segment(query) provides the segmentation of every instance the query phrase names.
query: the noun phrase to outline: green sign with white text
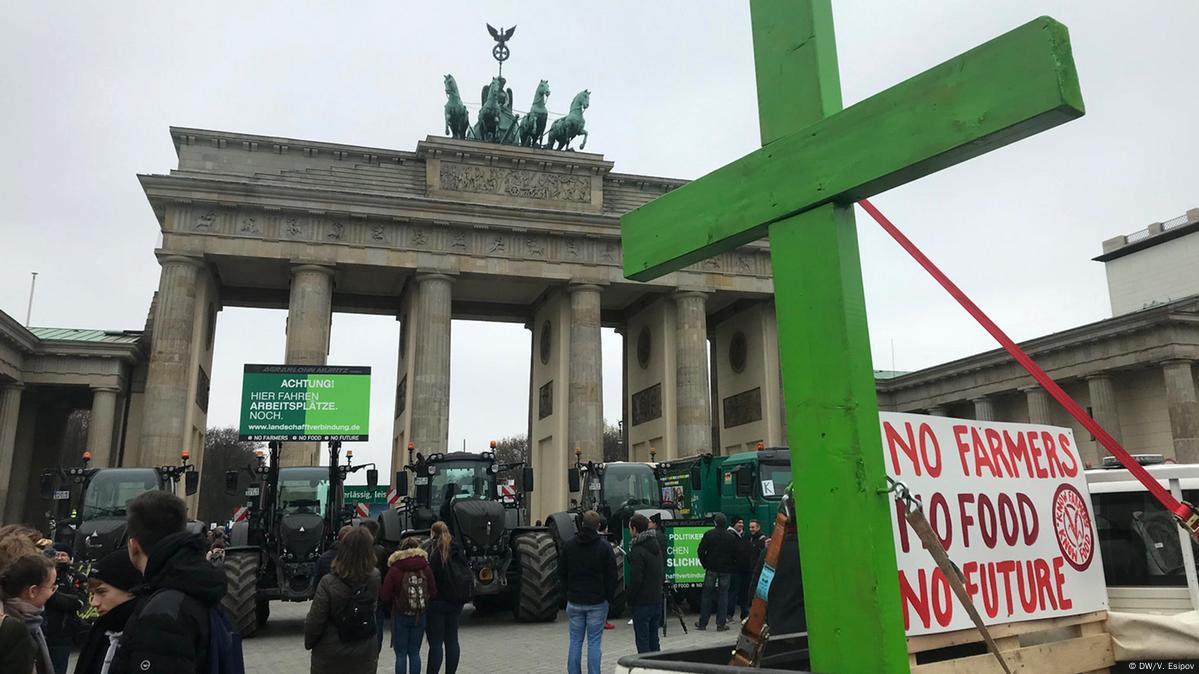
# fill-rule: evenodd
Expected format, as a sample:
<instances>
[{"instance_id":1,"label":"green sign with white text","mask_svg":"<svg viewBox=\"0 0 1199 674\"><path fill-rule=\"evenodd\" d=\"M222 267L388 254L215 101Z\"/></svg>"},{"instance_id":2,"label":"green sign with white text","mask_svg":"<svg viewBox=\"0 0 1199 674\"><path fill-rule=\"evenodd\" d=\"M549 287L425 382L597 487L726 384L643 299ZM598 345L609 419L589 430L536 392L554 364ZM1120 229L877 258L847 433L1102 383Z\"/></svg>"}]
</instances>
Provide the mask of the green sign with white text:
<instances>
[{"instance_id":1,"label":"green sign with white text","mask_svg":"<svg viewBox=\"0 0 1199 674\"><path fill-rule=\"evenodd\" d=\"M239 439L254 441L366 441L369 437L370 367L352 366L260 365L244 365Z\"/></svg>"},{"instance_id":2,"label":"green sign with white text","mask_svg":"<svg viewBox=\"0 0 1199 674\"><path fill-rule=\"evenodd\" d=\"M703 586L705 571L699 561L698 548L703 535L712 528L712 523L699 519L677 520L663 519L662 523L666 538L666 549L665 554L666 570L665 581L675 588L698 588ZM630 530L626 527L623 534L623 547L626 552L630 549ZM626 583L628 580L628 564L625 568Z\"/></svg>"}]
</instances>

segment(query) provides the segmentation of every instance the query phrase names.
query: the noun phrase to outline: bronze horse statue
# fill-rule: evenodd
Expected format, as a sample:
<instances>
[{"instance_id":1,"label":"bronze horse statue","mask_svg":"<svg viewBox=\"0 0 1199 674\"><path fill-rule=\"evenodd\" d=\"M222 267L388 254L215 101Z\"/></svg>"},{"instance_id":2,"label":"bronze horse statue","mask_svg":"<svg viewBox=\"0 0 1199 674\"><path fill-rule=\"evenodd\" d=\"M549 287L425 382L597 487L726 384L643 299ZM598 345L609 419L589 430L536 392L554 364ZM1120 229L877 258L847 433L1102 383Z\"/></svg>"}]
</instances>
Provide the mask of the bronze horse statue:
<instances>
[{"instance_id":1,"label":"bronze horse statue","mask_svg":"<svg viewBox=\"0 0 1199 674\"><path fill-rule=\"evenodd\" d=\"M519 144L526 147L540 147L545 130L548 113L546 106L546 101L551 92L547 80L541 80L536 89L533 102L529 111L521 120L519 128Z\"/></svg>"},{"instance_id":2,"label":"bronze horse statue","mask_svg":"<svg viewBox=\"0 0 1199 674\"><path fill-rule=\"evenodd\" d=\"M501 95L503 91L501 80L497 77L492 79L491 84L486 86L483 91L483 103L478 115L477 126L481 140L494 141L499 129L499 121L502 108Z\"/></svg>"},{"instance_id":3,"label":"bronze horse statue","mask_svg":"<svg viewBox=\"0 0 1199 674\"><path fill-rule=\"evenodd\" d=\"M445 133L456 139L465 139L467 130L469 126L469 119L467 110L461 99L456 82L452 75L446 74L445 79L445 92L447 96L444 112L446 127Z\"/></svg>"},{"instance_id":4,"label":"bronze horse statue","mask_svg":"<svg viewBox=\"0 0 1199 674\"><path fill-rule=\"evenodd\" d=\"M584 139L579 149L584 149L588 136L583 115L583 111L589 107L589 90L584 90L575 96L571 104L569 113L565 116L554 121L546 139L546 145L554 149L565 150L571 150L569 144L575 137L582 135Z\"/></svg>"}]
</instances>

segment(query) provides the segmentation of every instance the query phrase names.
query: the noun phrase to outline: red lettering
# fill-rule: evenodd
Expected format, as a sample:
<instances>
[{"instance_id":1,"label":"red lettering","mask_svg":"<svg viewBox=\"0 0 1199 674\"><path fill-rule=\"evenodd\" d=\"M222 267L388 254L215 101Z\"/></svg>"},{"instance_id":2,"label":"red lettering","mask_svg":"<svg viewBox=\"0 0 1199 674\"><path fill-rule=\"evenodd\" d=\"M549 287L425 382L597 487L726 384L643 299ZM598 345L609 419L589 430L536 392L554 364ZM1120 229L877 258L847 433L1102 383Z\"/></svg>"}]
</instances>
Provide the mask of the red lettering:
<instances>
[{"instance_id":1,"label":"red lettering","mask_svg":"<svg viewBox=\"0 0 1199 674\"><path fill-rule=\"evenodd\" d=\"M994 506L989 497L985 494L980 493L978 496L978 518L982 537L985 545L989 548L994 549L997 542L999 526L997 522L996 513Z\"/></svg>"},{"instance_id":2,"label":"red lettering","mask_svg":"<svg viewBox=\"0 0 1199 674\"><path fill-rule=\"evenodd\" d=\"M1033 474L1038 478L1044 479L1049 475L1041 463L1042 449L1038 443L1039 437L1036 432L1028 432L1028 443L1032 457L1032 462L1034 470Z\"/></svg>"},{"instance_id":3,"label":"red lettering","mask_svg":"<svg viewBox=\"0 0 1199 674\"><path fill-rule=\"evenodd\" d=\"M1052 435L1048 432L1041 432L1041 438L1044 446L1049 472L1051 477L1056 477L1060 466L1060 461L1057 456L1057 451L1056 444Z\"/></svg>"},{"instance_id":4,"label":"red lettering","mask_svg":"<svg viewBox=\"0 0 1199 674\"><path fill-rule=\"evenodd\" d=\"M1072 608L1072 600L1068 598L1064 595L1064 587L1065 579L1062 573L1062 568L1064 560L1060 555L1053 559L1053 568L1054 584L1056 589L1059 605L1062 610L1067 610Z\"/></svg>"},{"instance_id":5,"label":"red lettering","mask_svg":"<svg viewBox=\"0 0 1199 674\"><path fill-rule=\"evenodd\" d=\"M919 569L917 573L917 583L919 594L912 588L904 571L899 570L899 581L905 631L910 628L909 606L914 609L924 628L928 628L930 624L930 618L927 589L926 574L925 569Z\"/></svg>"},{"instance_id":6,"label":"red lettering","mask_svg":"<svg viewBox=\"0 0 1199 674\"><path fill-rule=\"evenodd\" d=\"M1021 528L1023 535L1023 540L1025 545L1030 546L1036 541L1039 533L1039 522L1036 509L1031 500L1024 492L1018 492L1016 498L1020 510L1021 520Z\"/></svg>"},{"instance_id":7,"label":"red lettering","mask_svg":"<svg viewBox=\"0 0 1199 674\"><path fill-rule=\"evenodd\" d=\"M922 423L919 431L920 451L924 466L930 477L939 477L942 471L941 452L936 435L929 424ZM928 454L928 450L930 443L934 450L935 464L930 458Z\"/></svg>"},{"instance_id":8,"label":"red lettering","mask_svg":"<svg viewBox=\"0 0 1199 674\"><path fill-rule=\"evenodd\" d=\"M969 528L974 522L973 516L967 513L966 507L967 503L973 504L975 498L973 494L967 493L958 494L958 501L963 547L969 547Z\"/></svg>"},{"instance_id":9,"label":"red lettering","mask_svg":"<svg viewBox=\"0 0 1199 674\"><path fill-rule=\"evenodd\" d=\"M980 576L982 591L982 597L984 610L989 617L993 618L997 616L998 612L998 594L996 583L995 569L993 564L986 564Z\"/></svg>"},{"instance_id":10,"label":"red lettering","mask_svg":"<svg viewBox=\"0 0 1199 674\"><path fill-rule=\"evenodd\" d=\"M1015 545L1019 536L1019 523L1015 505L1009 496L1005 493L1001 493L997 498L1000 525L1003 538L1006 545L1011 546ZM904 550L907 551L906 545Z\"/></svg>"},{"instance_id":11,"label":"red lettering","mask_svg":"<svg viewBox=\"0 0 1199 674\"><path fill-rule=\"evenodd\" d=\"M1012 472L1014 477L1020 477L1019 466L1018 461L1023 461L1026 468L1025 475L1032 475L1033 471L1031 454L1028 450L1024 434L1017 432L1013 438L1009 431L1004 431L1003 434L1006 448L1012 459L1013 465L1016 469Z\"/></svg>"},{"instance_id":12,"label":"red lettering","mask_svg":"<svg viewBox=\"0 0 1199 674\"><path fill-rule=\"evenodd\" d=\"M1025 613L1032 614L1036 612L1037 606L1037 598L1036 585L1033 572L1032 562L1016 563L1016 580L1019 594L1021 606ZM1024 580L1027 576L1027 582Z\"/></svg>"},{"instance_id":13,"label":"red lettering","mask_svg":"<svg viewBox=\"0 0 1199 674\"><path fill-rule=\"evenodd\" d=\"M1063 433L1058 435L1058 442L1062 455L1069 460L1068 466L1063 465L1062 470L1063 475L1070 477L1077 477L1079 463L1071 448L1070 443L1069 436Z\"/></svg>"},{"instance_id":14,"label":"red lettering","mask_svg":"<svg viewBox=\"0 0 1199 674\"><path fill-rule=\"evenodd\" d=\"M1002 575L1006 597L1007 616L1012 616L1014 611L1011 573L1016 567L1016 562L1012 560L1005 560L996 564L996 569L998 573Z\"/></svg>"},{"instance_id":15,"label":"red lettering","mask_svg":"<svg viewBox=\"0 0 1199 674\"><path fill-rule=\"evenodd\" d=\"M902 451L910 461L915 475L920 476L922 472L920 463L918 459L911 422L905 422L904 426L906 431L907 443L890 422L884 422L884 435L889 449L892 462L892 469L896 478L902 474L897 449Z\"/></svg>"},{"instance_id":16,"label":"red lettering","mask_svg":"<svg viewBox=\"0 0 1199 674\"><path fill-rule=\"evenodd\" d=\"M1037 598L1040 609L1045 610L1047 606L1051 606L1055 611L1057 608L1057 603L1053 588L1050 579L1050 569L1048 564L1043 558L1037 558L1032 562L1035 567L1035 572L1037 591Z\"/></svg>"},{"instance_id":17,"label":"red lettering","mask_svg":"<svg viewBox=\"0 0 1199 674\"><path fill-rule=\"evenodd\" d=\"M943 547L948 551L953 541L953 531L952 522L949 514L947 500L941 492L934 492L931 498L929 507L930 525L936 534Z\"/></svg>"},{"instance_id":18,"label":"red lettering","mask_svg":"<svg viewBox=\"0 0 1199 674\"><path fill-rule=\"evenodd\" d=\"M992 477L1001 477L996 471L986 444L975 429L973 437L977 440L974 445L975 455L975 474L981 478L983 466L987 468Z\"/></svg>"},{"instance_id":19,"label":"red lettering","mask_svg":"<svg viewBox=\"0 0 1199 674\"><path fill-rule=\"evenodd\" d=\"M963 436L969 428L965 425L959 424L953 426L953 432L959 455L963 474L969 475L969 469L967 465L966 454L971 448L964 439Z\"/></svg>"},{"instance_id":20,"label":"red lettering","mask_svg":"<svg viewBox=\"0 0 1199 674\"><path fill-rule=\"evenodd\" d=\"M944 628L951 622L953 605L948 581L938 567L932 571L932 607L934 616L938 624Z\"/></svg>"},{"instance_id":21,"label":"red lettering","mask_svg":"<svg viewBox=\"0 0 1199 674\"><path fill-rule=\"evenodd\" d=\"M1003 440L999 432L992 428L987 428L985 431L986 440L993 460L995 469L1000 477L1004 476L1005 470L1007 476L1014 476L1015 472L1011 458L1005 453Z\"/></svg>"},{"instance_id":22,"label":"red lettering","mask_svg":"<svg viewBox=\"0 0 1199 674\"><path fill-rule=\"evenodd\" d=\"M961 568L963 579L963 584L968 594L972 598L978 593L979 589L978 585L974 580L974 576L978 569L978 562L974 561L970 561L963 564Z\"/></svg>"}]
</instances>

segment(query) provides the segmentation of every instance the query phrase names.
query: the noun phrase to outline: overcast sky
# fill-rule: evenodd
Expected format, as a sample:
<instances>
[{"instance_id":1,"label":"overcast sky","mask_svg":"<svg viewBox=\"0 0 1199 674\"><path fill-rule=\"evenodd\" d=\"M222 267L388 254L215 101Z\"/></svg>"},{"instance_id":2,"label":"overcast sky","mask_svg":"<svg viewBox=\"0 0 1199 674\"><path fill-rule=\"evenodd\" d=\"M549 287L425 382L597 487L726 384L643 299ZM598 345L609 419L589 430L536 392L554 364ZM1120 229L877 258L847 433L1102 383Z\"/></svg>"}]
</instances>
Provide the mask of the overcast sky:
<instances>
[{"instance_id":1,"label":"overcast sky","mask_svg":"<svg viewBox=\"0 0 1199 674\"><path fill-rule=\"evenodd\" d=\"M755 149L758 140L748 2L609 0L603 3L515 2L402 3L398 2L7 3L0 33L0 282L0 309L24 320L31 271L39 271L32 325L140 330L158 280L157 226L135 174L168 172L176 162L168 127L174 125L403 149L442 129L443 75L452 72L467 92L488 81L495 68L485 24L518 27L505 68L519 107L526 107L539 78L552 82L551 111L564 111L575 91L591 89L588 150L603 153L621 172L695 178ZM1045 13L1069 25L1087 111L1084 118L876 197L874 201L1016 339L1026 339L1104 318L1110 313L1102 265L1093 261L1102 240L1177 216L1199 204L1193 169L1198 152L1194 44L1199 5L1191 0L1060 2L1021 0L981 3L952 0L833 1L845 104L851 104ZM875 368L917 369L992 348L989 338L860 211L858 219ZM520 324L453 323L450 446L482 447L492 437L525 432L530 338ZM235 425L242 363L282 361L284 312L230 308L219 317L210 425ZM358 456L387 461L399 325L391 318L337 314L330 363L374 366L373 442ZM604 331L605 417L620 417L620 341Z\"/></svg>"}]
</instances>

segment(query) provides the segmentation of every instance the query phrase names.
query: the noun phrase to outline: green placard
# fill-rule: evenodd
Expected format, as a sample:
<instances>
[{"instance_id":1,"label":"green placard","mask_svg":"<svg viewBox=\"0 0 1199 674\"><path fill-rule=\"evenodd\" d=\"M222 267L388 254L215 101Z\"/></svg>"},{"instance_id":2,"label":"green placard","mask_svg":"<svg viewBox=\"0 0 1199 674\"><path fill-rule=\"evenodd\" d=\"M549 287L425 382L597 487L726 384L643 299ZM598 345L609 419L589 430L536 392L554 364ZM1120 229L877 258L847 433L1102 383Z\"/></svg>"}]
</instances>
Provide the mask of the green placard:
<instances>
[{"instance_id":1,"label":"green placard","mask_svg":"<svg viewBox=\"0 0 1199 674\"><path fill-rule=\"evenodd\" d=\"M367 441L369 437L370 367L353 366L259 365L245 365L244 369L239 436L241 440L260 441Z\"/></svg>"},{"instance_id":2,"label":"green placard","mask_svg":"<svg viewBox=\"0 0 1199 674\"><path fill-rule=\"evenodd\" d=\"M698 547L703 535L712 528L712 523L697 519L689 520L662 520L666 536L666 582L676 588L698 588L703 586L705 572L699 560ZM626 552L630 549L630 531L626 526L623 536L623 547ZM628 567L626 563L625 568L625 581L628 582Z\"/></svg>"},{"instance_id":3,"label":"green placard","mask_svg":"<svg viewBox=\"0 0 1199 674\"><path fill-rule=\"evenodd\" d=\"M383 504L387 504L387 494L389 487L385 485L375 487L372 491L368 486L344 486L343 491L344 495L343 502L348 505L360 503L365 503L373 505Z\"/></svg>"}]
</instances>

